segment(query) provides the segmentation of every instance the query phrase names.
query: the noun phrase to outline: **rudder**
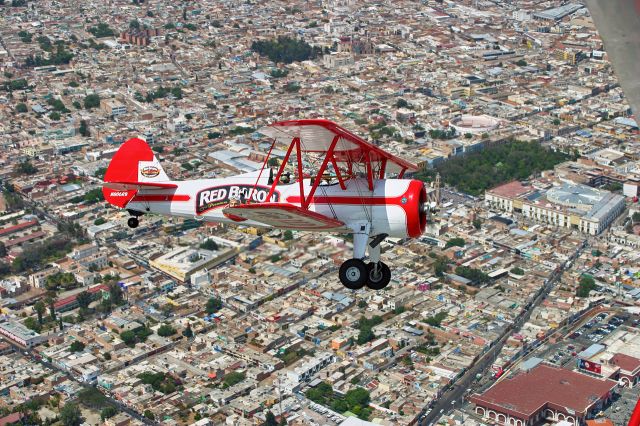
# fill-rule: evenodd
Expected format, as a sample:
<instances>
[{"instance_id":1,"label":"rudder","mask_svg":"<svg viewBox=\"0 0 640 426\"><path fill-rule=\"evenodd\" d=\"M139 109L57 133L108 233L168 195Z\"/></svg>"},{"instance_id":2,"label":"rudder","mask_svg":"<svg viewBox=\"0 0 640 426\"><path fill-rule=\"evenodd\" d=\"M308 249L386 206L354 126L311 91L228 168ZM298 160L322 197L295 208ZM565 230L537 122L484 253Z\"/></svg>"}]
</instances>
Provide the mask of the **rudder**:
<instances>
[{"instance_id":1,"label":"rudder","mask_svg":"<svg viewBox=\"0 0 640 426\"><path fill-rule=\"evenodd\" d=\"M170 181L148 144L144 140L137 138L133 138L128 140L121 146L112 159L106 171L104 178L104 183L113 182L165 182ZM123 208L137 193L136 189L121 190L110 188L103 184L103 193L105 200L114 205Z\"/></svg>"}]
</instances>

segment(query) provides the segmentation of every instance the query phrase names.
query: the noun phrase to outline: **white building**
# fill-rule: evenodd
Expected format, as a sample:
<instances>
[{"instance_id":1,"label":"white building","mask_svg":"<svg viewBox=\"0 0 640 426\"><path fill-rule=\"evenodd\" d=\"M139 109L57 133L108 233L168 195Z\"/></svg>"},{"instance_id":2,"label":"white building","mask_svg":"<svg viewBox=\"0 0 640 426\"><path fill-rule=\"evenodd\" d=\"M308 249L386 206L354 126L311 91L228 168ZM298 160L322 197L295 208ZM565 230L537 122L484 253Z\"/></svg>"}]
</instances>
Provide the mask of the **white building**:
<instances>
[{"instance_id":1,"label":"white building","mask_svg":"<svg viewBox=\"0 0 640 426\"><path fill-rule=\"evenodd\" d=\"M346 53L334 53L328 54L323 55L323 63L325 67L331 69L353 65L355 63L353 55Z\"/></svg>"},{"instance_id":2,"label":"white building","mask_svg":"<svg viewBox=\"0 0 640 426\"><path fill-rule=\"evenodd\" d=\"M31 348L48 339L47 335L42 335L28 328L21 323L13 321L9 321L4 323L0 323L0 333L19 345L27 348Z\"/></svg>"},{"instance_id":3,"label":"white building","mask_svg":"<svg viewBox=\"0 0 640 426\"><path fill-rule=\"evenodd\" d=\"M304 382L308 382L321 370L335 361L335 356L330 353L319 353L294 369L287 372L287 380L292 383L299 384Z\"/></svg>"}]
</instances>

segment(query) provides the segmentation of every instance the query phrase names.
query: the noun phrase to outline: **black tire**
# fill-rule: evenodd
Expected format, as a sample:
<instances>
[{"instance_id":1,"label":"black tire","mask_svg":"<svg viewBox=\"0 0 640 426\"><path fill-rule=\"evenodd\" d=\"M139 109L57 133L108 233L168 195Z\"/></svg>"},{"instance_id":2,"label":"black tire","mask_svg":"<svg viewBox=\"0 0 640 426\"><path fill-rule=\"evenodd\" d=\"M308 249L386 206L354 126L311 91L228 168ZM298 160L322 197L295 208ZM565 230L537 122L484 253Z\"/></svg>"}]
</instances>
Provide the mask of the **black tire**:
<instances>
[{"instance_id":1,"label":"black tire","mask_svg":"<svg viewBox=\"0 0 640 426\"><path fill-rule=\"evenodd\" d=\"M390 269L386 264L382 262L378 262L378 268L377 275L375 274L374 267L374 262L367 264L367 287L373 290L381 290L385 288L389 283L391 279L391 273Z\"/></svg>"},{"instance_id":2,"label":"black tire","mask_svg":"<svg viewBox=\"0 0 640 426\"><path fill-rule=\"evenodd\" d=\"M137 217L130 217L127 223L130 228L134 229L138 227L139 225L139 221Z\"/></svg>"},{"instance_id":3,"label":"black tire","mask_svg":"<svg viewBox=\"0 0 640 426\"><path fill-rule=\"evenodd\" d=\"M342 264L339 271L339 277L342 284L347 288L353 290L360 289L366 285L368 274L366 265L361 259L349 259Z\"/></svg>"}]
</instances>

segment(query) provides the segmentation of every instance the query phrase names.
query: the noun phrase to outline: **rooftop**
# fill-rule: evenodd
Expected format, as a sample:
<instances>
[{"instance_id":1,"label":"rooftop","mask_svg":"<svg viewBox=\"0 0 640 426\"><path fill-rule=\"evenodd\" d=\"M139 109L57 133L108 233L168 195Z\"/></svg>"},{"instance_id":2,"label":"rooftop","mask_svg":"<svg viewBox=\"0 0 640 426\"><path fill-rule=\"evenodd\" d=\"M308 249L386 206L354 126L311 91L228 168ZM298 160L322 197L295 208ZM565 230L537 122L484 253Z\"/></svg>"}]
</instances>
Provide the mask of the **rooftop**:
<instances>
[{"instance_id":1,"label":"rooftop","mask_svg":"<svg viewBox=\"0 0 640 426\"><path fill-rule=\"evenodd\" d=\"M481 395L474 395L471 400L476 403L485 403L504 408L515 414L531 416L547 404L552 404L570 409L583 414L596 402L617 386L617 382L609 379L600 379L572 371L541 364L527 372L522 372L512 378L505 379L493 386Z\"/></svg>"}]
</instances>

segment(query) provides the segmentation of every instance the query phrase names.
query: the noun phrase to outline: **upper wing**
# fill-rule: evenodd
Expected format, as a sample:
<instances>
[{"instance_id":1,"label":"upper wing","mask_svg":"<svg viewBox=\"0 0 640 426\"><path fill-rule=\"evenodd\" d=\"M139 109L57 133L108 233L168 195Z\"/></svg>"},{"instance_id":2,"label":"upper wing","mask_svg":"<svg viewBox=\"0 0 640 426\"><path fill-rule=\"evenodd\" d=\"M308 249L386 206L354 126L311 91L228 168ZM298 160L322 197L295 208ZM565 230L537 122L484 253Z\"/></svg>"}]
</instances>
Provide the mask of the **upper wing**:
<instances>
[{"instance_id":1,"label":"upper wing","mask_svg":"<svg viewBox=\"0 0 640 426\"><path fill-rule=\"evenodd\" d=\"M398 173L402 175L407 170L419 170L416 165L393 155L355 135L349 131L330 121L322 119L304 119L298 120L281 121L260 129L260 133L275 139L288 146L294 138L299 138L301 142L301 152L324 153L329 151L335 140L336 142L333 152L333 156L337 162L350 163L374 162L380 164L381 174L388 173Z\"/></svg>"},{"instance_id":2,"label":"upper wing","mask_svg":"<svg viewBox=\"0 0 640 426\"><path fill-rule=\"evenodd\" d=\"M224 208L222 212L226 215L232 215L243 219L255 221L280 229L285 229L342 232L352 232L340 220L333 219L318 213L304 209L294 205L282 203L263 203L261 204L246 204L233 207Z\"/></svg>"}]
</instances>

